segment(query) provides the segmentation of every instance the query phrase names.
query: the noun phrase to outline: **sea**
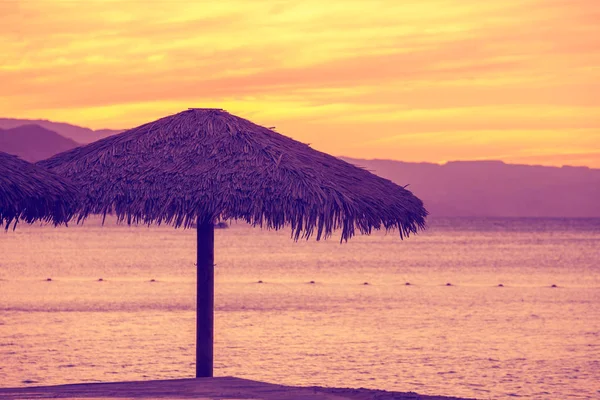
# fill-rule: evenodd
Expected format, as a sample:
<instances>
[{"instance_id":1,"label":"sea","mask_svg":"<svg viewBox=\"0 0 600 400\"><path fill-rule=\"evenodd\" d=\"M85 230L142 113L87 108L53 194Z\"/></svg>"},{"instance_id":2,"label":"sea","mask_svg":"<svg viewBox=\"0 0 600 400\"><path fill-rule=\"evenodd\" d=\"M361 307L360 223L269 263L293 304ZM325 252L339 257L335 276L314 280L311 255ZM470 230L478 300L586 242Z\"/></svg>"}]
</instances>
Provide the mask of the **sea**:
<instances>
[{"instance_id":1,"label":"sea","mask_svg":"<svg viewBox=\"0 0 600 400\"><path fill-rule=\"evenodd\" d=\"M600 399L600 219L444 218L430 218L427 230L402 241L397 232L377 232L340 243L339 231L327 240L292 240L290 230L271 231L236 222L215 232L215 375L238 377L288 385L369 388L483 399ZM18 224L16 230L0 231L0 388L88 382L104 382L194 377L196 231L163 226L128 226L93 218L67 227Z\"/></svg>"}]
</instances>

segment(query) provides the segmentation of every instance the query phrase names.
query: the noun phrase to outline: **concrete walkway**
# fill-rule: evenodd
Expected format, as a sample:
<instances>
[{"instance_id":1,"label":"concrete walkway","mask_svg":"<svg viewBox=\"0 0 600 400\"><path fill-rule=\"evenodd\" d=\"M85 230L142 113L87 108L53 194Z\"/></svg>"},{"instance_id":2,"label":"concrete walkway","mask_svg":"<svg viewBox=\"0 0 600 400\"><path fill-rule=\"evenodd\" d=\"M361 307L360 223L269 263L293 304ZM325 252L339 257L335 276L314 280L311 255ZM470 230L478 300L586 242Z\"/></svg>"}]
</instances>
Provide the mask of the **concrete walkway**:
<instances>
[{"instance_id":1,"label":"concrete walkway","mask_svg":"<svg viewBox=\"0 0 600 400\"><path fill-rule=\"evenodd\" d=\"M313 387L292 387L254 381L231 377L218 377L214 378L183 379L133 382L76 384L55 386L0 389L0 399L25 400L56 398L79 399L91 400L96 399L151 399L170 400L193 399L215 400L220 399L291 400L364 400L370 399L388 400L466 400L452 397L430 396L419 395L415 393L402 393L363 389L344 389Z\"/></svg>"}]
</instances>

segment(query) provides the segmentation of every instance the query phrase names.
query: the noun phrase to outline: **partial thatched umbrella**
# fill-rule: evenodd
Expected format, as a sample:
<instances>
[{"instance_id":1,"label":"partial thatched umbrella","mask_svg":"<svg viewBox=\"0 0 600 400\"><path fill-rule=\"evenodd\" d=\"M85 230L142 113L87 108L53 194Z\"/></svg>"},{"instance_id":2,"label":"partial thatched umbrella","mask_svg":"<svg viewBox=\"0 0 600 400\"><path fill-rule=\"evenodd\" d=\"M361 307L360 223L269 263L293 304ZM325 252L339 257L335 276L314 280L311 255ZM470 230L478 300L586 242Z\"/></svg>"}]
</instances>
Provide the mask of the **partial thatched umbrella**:
<instances>
[{"instance_id":1,"label":"partial thatched umbrella","mask_svg":"<svg viewBox=\"0 0 600 400\"><path fill-rule=\"evenodd\" d=\"M20 220L30 223L39 220L51 222L56 225L68 222L73 215L78 203L76 198L77 192L75 188L64 179L37 166L22 160L16 156L0 152L0 225L7 229L14 221L14 227Z\"/></svg>"},{"instance_id":2,"label":"partial thatched umbrella","mask_svg":"<svg viewBox=\"0 0 600 400\"><path fill-rule=\"evenodd\" d=\"M221 219L241 219L251 224L277 229L290 224L294 239L316 236L317 240L330 235L334 229L340 229L342 241L352 237L356 231L369 234L373 229L398 229L401 238L424 227L427 212L422 202L409 191L371 173L263 127L219 109L189 109L82 147L62 153L39 163L44 167L69 178L82 187L87 194L82 203L80 218L84 218L91 214L116 213L118 220L130 223L169 223L175 226L190 227L197 223L197 326L196 377L213 376L214 224Z\"/></svg>"}]
</instances>

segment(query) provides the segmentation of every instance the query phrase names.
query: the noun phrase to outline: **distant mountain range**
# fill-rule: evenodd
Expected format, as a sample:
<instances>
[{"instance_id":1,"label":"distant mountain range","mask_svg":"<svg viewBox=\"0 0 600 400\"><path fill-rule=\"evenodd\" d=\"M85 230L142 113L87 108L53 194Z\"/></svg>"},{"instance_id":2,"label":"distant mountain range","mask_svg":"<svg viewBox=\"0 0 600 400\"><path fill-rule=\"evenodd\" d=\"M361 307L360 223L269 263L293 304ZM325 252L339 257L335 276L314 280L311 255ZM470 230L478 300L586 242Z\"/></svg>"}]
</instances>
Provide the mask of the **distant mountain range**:
<instances>
[{"instance_id":1,"label":"distant mountain range","mask_svg":"<svg viewBox=\"0 0 600 400\"><path fill-rule=\"evenodd\" d=\"M30 162L35 162L49 157L53 155L79 146L80 144L70 139L66 138L51 130L46 129L38 125L23 125L9 129L0 129L0 151L16 155Z\"/></svg>"},{"instance_id":2,"label":"distant mountain range","mask_svg":"<svg viewBox=\"0 0 600 400\"><path fill-rule=\"evenodd\" d=\"M460 161L450 162L442 165L430 163L411 163L387 160L365 160L340 157L346 161L361 167L403 186L409 184L407 188L424 201L426 207L432 215L441 216L537 217L600 217L600 169L592 169L585 167L553 167L507 164L501 161Z\"/></svg>"},{"instance_id":3,"label":"distant mountain range","mask_svg":"<svg viewBox=\"0 0 600 400\"><path fill-rule=\"evenodd\" d=\"M57 133L65 138L67 138L81 144L87 144L106 137L122 132L122 130L109 130L111 129L94 130L65 123L48 121L49 120L32 120L24 119L0 118L0 129L8 129L18 127L25 125L37 125Z\"/></svg>"},{"instance_id":4,"label":"distant mountain range","mask_svg":"<svg viewBox=\"0 0 600 400\"><path fill-rule=\"evenodd\" d=\"M430 163L412 163L388 160L369 160L340 157L346 161L366 169L407 188L424 201L432 216L540 217L600 217L600 169L592 169L585 167L550 167L506 164L500 161L454 161L442 165ZM67 150L121 132L116 130L101 130L97 131L68 124L41 120L0 119L0 150L15 155L32 162L38 161Z\"/></svg>"}]
</instances>

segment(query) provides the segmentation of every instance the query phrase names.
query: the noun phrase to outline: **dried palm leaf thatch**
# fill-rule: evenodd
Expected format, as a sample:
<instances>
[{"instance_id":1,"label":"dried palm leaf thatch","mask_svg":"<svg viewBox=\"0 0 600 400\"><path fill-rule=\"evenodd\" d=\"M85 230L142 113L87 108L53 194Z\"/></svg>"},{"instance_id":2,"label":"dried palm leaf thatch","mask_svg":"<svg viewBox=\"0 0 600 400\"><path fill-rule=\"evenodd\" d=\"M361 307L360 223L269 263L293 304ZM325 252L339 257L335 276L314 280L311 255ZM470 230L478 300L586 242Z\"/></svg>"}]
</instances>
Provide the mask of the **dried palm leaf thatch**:
<instances>
[{"instance_id":1,"label":"dried palm leaf thatch","mask_svg":"<svg viewBox=\"0 0 600 400\"><path fill-rule=\"evenodd\" d=\"M7 229L13 221L15 226L20 221L31 223L38 220L54 223L56 225L68 222L74 214L78 202L76 189L64 179L35 165L22 160L15 156L0 152L0 224Z\"/></svg>"},{"instance_id":2,"label":"dried palm leaf thatch","mask_svg":"<svg viewBox=\"0 0 600 400\"><path fill-rule=\"evenodd\" d=\"M81 185L86 195L80 209L80 220L91 214L115 213L120 221L131 223L167 223L190 228L197 220L213 222L223 219L241 219L251 224L277 229L290 224L294 239L316 235L317 239L330 236L333 230L341 228L341 240L347 240L357 232L369 233L374 229L398 229L402 238L424 227L427 214L422 202L409 191L389 181L271 130L218 109L189 109L113 136L57 155L38 164Z\"/></svg>"}]
</instances>

